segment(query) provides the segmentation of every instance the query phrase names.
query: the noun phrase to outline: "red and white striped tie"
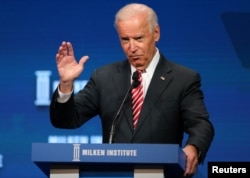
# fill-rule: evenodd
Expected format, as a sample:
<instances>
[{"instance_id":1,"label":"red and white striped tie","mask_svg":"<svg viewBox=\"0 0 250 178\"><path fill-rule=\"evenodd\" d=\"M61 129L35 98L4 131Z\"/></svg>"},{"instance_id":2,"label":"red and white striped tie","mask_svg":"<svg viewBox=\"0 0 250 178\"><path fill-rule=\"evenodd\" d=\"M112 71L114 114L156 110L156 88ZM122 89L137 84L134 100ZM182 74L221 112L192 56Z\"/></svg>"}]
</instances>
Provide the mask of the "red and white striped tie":
<instances>
[{"instance_id":1,"label":"red and white striped tie","mask_svg":"<svg viewBox=\"0 0 250 178\"><path fill-rule=\"evenodd\" d=\"M142 107L143 101L143 93L142 76L142 72L140 71L138 71L138 80L140 83L138 87L132 89L132 103L133 119L133 124L135 130L138 121L140 112Z\"/></svg>"}]
</instances>

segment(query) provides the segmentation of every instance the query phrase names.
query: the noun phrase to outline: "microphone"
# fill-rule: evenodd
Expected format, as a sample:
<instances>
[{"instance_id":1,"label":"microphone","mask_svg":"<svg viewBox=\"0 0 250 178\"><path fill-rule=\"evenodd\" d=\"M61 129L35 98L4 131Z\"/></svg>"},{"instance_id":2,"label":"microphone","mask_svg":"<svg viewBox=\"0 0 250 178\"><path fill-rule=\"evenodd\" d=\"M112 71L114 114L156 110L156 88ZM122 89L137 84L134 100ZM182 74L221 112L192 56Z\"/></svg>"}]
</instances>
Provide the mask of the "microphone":
<instances>
[{"instance_id":1,"label":"microphone","mask_svg":"<svg viewBox=\"0 0 250 178\"><path fill-rule=\"evenodd\" d=\"M140 84L139 78L139 74L138 71L136 71L133 73L132 80L133 80L132 84L132 88L137 88Z\"/></svg>"},{"instance_id":2,"label":"microphone","mask_svg":"<svg viewBox=\"0 0 250 178\"><path fill-rule=\"evenodd\" d=\"M118 110L113 120L111 127L110 135L109 140L109 144L112 144L113 140L113 138L115 131L115 125L116 121L120 115L120 114L125 102L127 99L130 92L133 88L137 88L140 84L139 78L139 74L138 71L135 71L133 74L132 79L132 83L130 87L129 88L126 93Z\"/></svg>"}]
</instances>

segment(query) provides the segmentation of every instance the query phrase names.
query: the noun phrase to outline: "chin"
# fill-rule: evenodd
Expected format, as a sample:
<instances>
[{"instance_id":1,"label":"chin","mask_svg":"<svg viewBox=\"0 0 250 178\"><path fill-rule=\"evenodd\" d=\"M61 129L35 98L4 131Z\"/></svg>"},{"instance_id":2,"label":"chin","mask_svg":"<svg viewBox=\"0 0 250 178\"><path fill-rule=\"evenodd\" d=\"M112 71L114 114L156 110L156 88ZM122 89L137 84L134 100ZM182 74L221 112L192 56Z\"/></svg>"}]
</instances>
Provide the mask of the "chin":
<instances>
[{"instance_id":1,"label":"chin","mask_svg":"<svg viewBox=\"0 0 250 178\"><path fill-rule=\"evenodd\" d=\"M134 66L137 70L144 70L146 68L142 65L138 65Z\"/></svg>"},{"instance_id":2,"label":"chin","mask_svg":"<svg viewBox=\"0 0 250 178\"><path fill-rule=\"evenodd\" d=\"M145 69L145 62L142 62L138 60L136 61L131 62L131 63L136 69L141 70Z\"/></svg>"}]
</instances>

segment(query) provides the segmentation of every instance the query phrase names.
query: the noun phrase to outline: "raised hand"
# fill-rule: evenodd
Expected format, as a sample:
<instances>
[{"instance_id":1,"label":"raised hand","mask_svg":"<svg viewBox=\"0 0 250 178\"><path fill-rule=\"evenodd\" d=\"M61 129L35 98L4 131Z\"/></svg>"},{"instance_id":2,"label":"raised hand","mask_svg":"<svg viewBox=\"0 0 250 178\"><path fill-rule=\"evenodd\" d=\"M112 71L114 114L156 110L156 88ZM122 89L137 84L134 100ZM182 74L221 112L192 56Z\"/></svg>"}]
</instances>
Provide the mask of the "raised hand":
<instances>
[{"instance_id":1,"label":"raised hand","mask_svg":"<svg viewBox=\"0 0 250 178\"><path fill-rule=\"evenodd\" d=\"M73 83L76 78L81 74L84 68L84 65L87 60L90 57L86 56L84 56L79 60L79 64L76 60L74 54L73 48L71 43L63 41L58 50L58 52L56 55L56 59L57 67L60 78L60 89L61 91L66 93L71 91L73 87Z\"/></svg>"}]
</instances>

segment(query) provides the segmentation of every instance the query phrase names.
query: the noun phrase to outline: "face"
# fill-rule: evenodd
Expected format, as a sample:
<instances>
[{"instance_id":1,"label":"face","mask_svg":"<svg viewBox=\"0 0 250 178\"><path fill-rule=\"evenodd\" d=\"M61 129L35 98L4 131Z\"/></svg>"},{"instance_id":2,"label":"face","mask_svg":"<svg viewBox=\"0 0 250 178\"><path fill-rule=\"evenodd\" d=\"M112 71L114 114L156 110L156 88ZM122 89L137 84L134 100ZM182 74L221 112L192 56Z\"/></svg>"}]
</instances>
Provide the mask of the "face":
<instances>
[{"instance_id":1,"label":"face","mask_svg":"<svg viewBox=\"0 0 250 178\"><path fill-rule=\"evenodd\" d=\"M150 30L148 22L145 16L146 15L139 15L135 17L133 17L128 20L119 21L117 24L117 29L121 44L123 50L125 54L131 65L132 65L138 70L143 70L147 68L153 57L156 51L156 50L155 46L157 41L159 40L160 34L159 26L155 27L154 30Z\"/></svg>"}]
</instances>

